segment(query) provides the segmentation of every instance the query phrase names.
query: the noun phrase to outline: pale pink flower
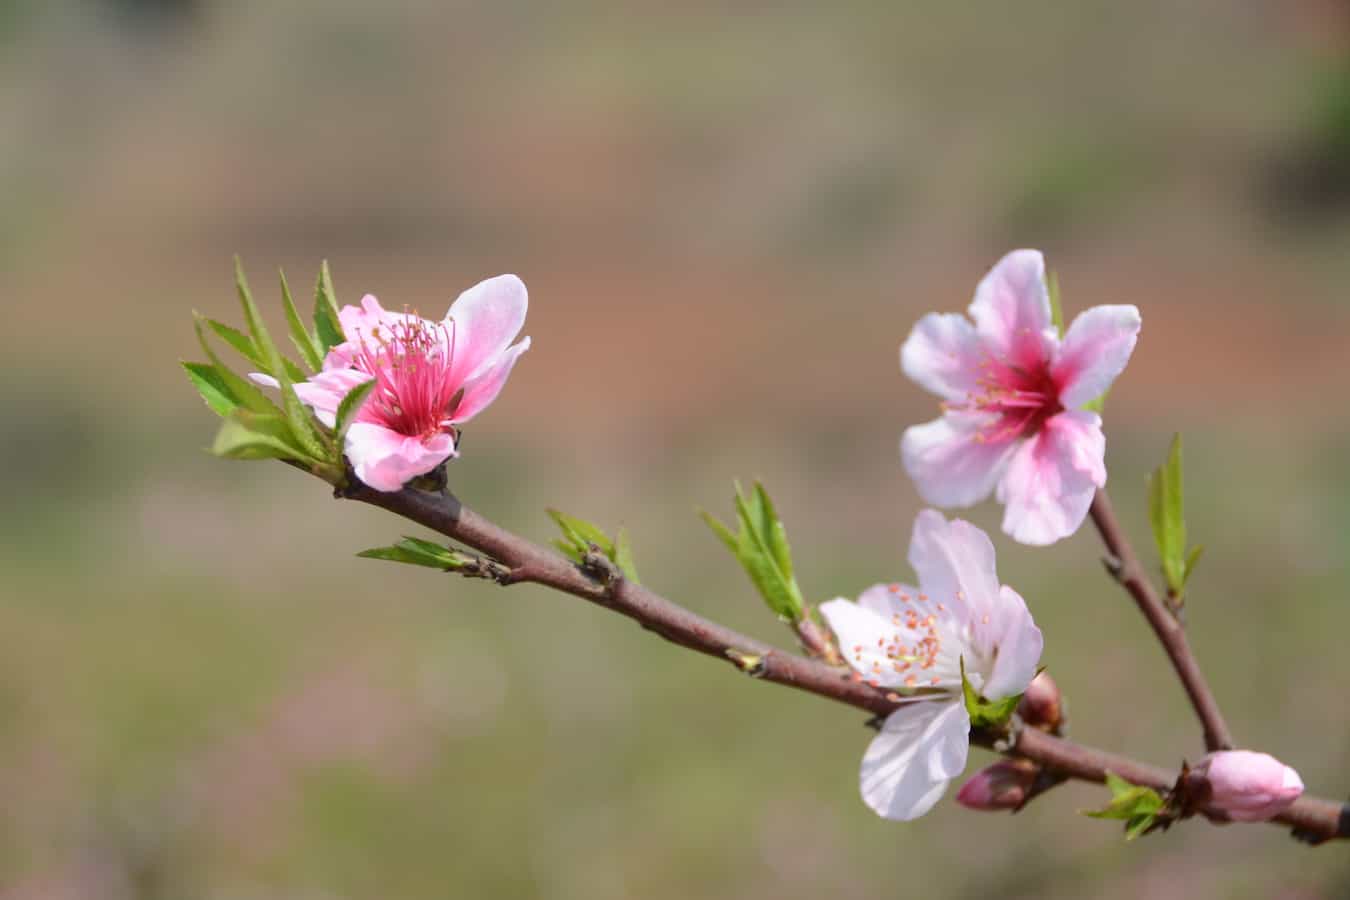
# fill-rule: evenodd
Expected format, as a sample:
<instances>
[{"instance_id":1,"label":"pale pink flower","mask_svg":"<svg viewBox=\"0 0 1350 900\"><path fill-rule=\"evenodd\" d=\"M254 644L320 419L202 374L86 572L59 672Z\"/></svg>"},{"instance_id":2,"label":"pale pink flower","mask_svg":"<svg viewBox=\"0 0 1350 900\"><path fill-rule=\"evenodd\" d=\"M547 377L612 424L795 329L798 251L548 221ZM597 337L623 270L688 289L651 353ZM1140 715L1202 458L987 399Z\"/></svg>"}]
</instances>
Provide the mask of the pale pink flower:
<instances>
[{"instance_id":1,"label":"pale pink flower","mask_svg":"<svg viewBox=\"0 0 1350 900\"><path fill-rule=\"evenodd\" d=\"M1207 779L1210 790L1208 804L1211 808L1223 811L1233 820L1243 822L1263 821L1278 815L1290 806L1303 792L1304 786L1297 772L1266 753L1239 750L1216 752L1208 755L1190 770L1191 777Z\"/></svg>"},{"instance_id":2,"label":"pale pink flower","mask_svg":"<svg viewBox=\"0 0 1350 900\"><path fill-rule=\"evenodd\" d=\"M1085 518L1096 488L1106 485L1105 442L1099 414L1081 408L1102 395L1124 368L1135 345L1142 319L1134 305L1096 306L1078 315L1061 338L1053 323L1041 252L1017 249L1000 260L978 285L968 315L930 313L920 320L900 350L903 372L943 401L941 418L905 430L900 449L906 469L926 502L945 507L969 507L995 492L1005 509L1002 530L1022 543L1045 545L1074 533Z\"/></svg>"},{"instance_id":3,"label":"pale pink flower","mask_svg":"<svg viewBox=\"0 0 1350 900\"><path fill-rule=\"evenodd\" d=\"M524 323L528 301L525 285L515 275L503 275L483 281L461 294L440 323L413 314L385 311L373 295L365 295L360 307L346 306L338 313L346 341L329 349L321 371L294 389L321 422L333 428L337 407L350 390L374 378L377 383L347 430L344 449L359 480L380 491L397 491L411 478L429 472L457 453L458 427L486 408L498 395L518 357L531 346L529 337L510 345ZM254 376L259 382L276 385L274 378Z\"/></svg>"},{"instance_id":4,"label":"pale pink flower","mask_svg":"<svg viewBox=\"0 0 1350 900\"><path fill-rule=\"evenodd\" d=\"M994 547L985 533L964 520L947 521L938 511L925 510L916 517L908 558L918 577L919 588L896 584L874 586L863 593L857 603L837 598L819 608L835 635L841 651L858 678L901 695L901 706L891 713L863 757L860 780L863 799L879 816L908 821L927 812L967 763L970 723L962 692L961 661L971 686L989 701L1021 695L1035 675L1044 641L1021 596L997 580Z\"/></svg>"}]
</instances>

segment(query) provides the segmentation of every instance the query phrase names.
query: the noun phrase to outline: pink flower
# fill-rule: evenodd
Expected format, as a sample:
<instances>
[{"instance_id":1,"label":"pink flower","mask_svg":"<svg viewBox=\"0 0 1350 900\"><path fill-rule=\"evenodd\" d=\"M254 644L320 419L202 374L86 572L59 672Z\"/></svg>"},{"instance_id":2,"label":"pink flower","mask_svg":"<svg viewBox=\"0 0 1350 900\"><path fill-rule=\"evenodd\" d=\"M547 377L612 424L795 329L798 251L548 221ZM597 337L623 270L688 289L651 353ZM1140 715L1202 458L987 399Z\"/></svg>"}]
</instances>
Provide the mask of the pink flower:
<instances>
[{"instance_id":1,"label":"pink flower","mask_svg":"<svg viewBox=\"0 0 1350 900\"><path fill-rule=\"evenodd\" d=\"M1037 764L1025 759L1003 759L989 765L982 769L964 783L956 794L956 801L967 808L980 811L1014 810L1020 808L1028 797L1035 783L1038 773Z\"/></svg>"},{"instance_id":2,"label":"pink flower","mask_svg":"<svg viewBox=\"0 0 1350 900\"><path fill-rule=\"evenodd\" d=\"M943 416L931 422L906 429L901 442L902 461L925 501L943 507L969 507L993 493L1006 506L1002 529L1020 543L1047 545L1075 532L1085 517L1096 488L1106 485L1105 442L1099 414L1081 408L1102 395L1124 368L1135 345L1142 319L1133 305L1096 306L1078 315L1061 339L1053 323L1041 252L1017 249L1000 260L978 285L969 313L975 324L958 314L928 314L920 320L900 350L903 372L942 400Z\"/></svg>"},{"instance_id":3,"label":"pink flower","mask_svg":"<svg viewBox=\"0 0 1350 900\"><path fill-rule=\"evenodd\" d=\"M997 580L994 548L985 532L962 520L948 521L935 510L923 510L916 519L908 557L918 576L919 588L886 583L867 589L855 603L839 598L821 605L820 611L835 634L842 653L859 678L902 695L900 707L891 713L864 755L859 781L863 800L876 812L887 819L910 820L926 813L942 795L949 781L964 771L969 747L970 719L963 698L961 664L972 687L990 701L1024 693L1035 674L1044 641L1021 596Z\"/></svg>"},{"instance_id":4,"label":"pink flower","mask_svg":"<svg viewBox=\"0 0 1350 900\"><path fill-rule=\"evenodd\" d=\"M1192 778L1203 778L1208 781L1210 792L1208 803L1210 807L1224 812L1233 820L1243 822L1263 821L1278 815L1290 806L1303 792L1304 786L1297 772L1268 754L1240 750L1215 752L1204 757L1190 772Z\"/></svg>"},{"instance_id":5,"label":"pink flower","mask_svg":"<svg viewBox=\"0 0 1350 900\"><path fill-rule=\"evenodd\" d=\"M383 309L373 295L365 295L359 307L347 306L338 313L346 341L329 349L321 372L294 387L299 398L314 409L317 419L333 428L337 407L350 390L374 378L376 385L347 430L344 449L359 480L380 491L398 491L410 478L427 473L457 453L458 428L494 401L519 356L530 347L530 337L510 345L524 323L528 303L525 285L515 275L503 275L483 281L461 294L441 323ZM254 376L259 382L276 385L274 378Z\"/></svg>"}]
</instances>

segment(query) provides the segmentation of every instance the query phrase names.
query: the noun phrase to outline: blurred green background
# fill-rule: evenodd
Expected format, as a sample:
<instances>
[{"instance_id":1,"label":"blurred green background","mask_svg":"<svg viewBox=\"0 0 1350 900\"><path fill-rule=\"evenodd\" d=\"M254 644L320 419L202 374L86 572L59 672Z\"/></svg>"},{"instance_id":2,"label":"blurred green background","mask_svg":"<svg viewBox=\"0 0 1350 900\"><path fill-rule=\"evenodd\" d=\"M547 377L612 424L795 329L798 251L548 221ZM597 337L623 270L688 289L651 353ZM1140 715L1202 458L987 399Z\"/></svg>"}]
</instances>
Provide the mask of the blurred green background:
<instances>
[{"instance_id":1,"label":"blurred green background","mask_svg":"<svg viewBox=\"0 0 1350 900\"><path fill-rule=\"evenodd\" d=\"M1142 483L1176 429L1186 432L1191 535L1208 546L1188 606L1193 640L1242 741L1276 753L1326 796L1350 792L1349 628L1350 535L1350 8L1332 0L1266 2L691 4L0 0L0 293L8 334L0 379L0 898L400 898L1343 897L1350 893L1350 858L1340 846L1309 852L1274 829L1183 826L1127 846L1114 826L1077 816L1104 792L1070 784L1013 818L967 813L949 801L911 826L877 820L858 799L857 766L869 736L859 713L747 680L583 603L532 588L498 589L352 556L414 529L373 509L333 503L322 484L278 465L223 462L204 454L216 426L176 366L196 356L191 309L236 322L230 256L241 253L261 298L278 266L303 285L329 257L342 301L368 291L434 315L478 278L513 270L531 286L530 350L497 405L473 423L450 480L467 503L538 541L549 537L548 505L631 530L644 580L698 611L774 640L786 640L693 509L728 510L732 477L766 479L790 528L805 592L816 601L910 574L902 558L918 499L897 462L899 431L936 414L933 401L897 372L897 347L922 311L962 309L985 268L1012 246L1041 246L1061 276L1068 314L1100 302L1138 303L1146 325L1107 411L1112 491L1139 548L1150 556ZM998 540L1001 575L1027 597L1047 637L1046 661L1070 697L1074 737L1166 765L1197 755L1198 730L1143 622L1103 574L1087 530L1046 551ZM985 504L970 518L996 529L999 509Z\"/></svg>"}]
</instances>

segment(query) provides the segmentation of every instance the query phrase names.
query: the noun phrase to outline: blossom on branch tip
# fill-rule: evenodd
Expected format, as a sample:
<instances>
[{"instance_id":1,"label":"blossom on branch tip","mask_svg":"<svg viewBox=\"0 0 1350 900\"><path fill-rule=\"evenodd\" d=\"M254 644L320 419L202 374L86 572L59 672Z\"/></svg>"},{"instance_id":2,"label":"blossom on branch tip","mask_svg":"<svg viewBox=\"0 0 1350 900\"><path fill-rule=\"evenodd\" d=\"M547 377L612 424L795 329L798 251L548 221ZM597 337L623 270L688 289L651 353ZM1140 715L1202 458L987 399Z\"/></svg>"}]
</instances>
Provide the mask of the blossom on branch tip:
<instances>
[{"instance_id":1,"label":"blossom on branch tip","mask_svg":"<svg viewBox=\"0 0 1350 900\"><path fill-rule=\"evenodd\" d=\"M994 548L985 532L963 520L948 521L938 512L926 509L916 517L908 558L920 581L917 588L899 584L878 585L864 591L856 603L837 598L819 607L856 677L895 692L901 705L890 714L863 757L860 780L863 799L879 816L908 821L925 814L966 766L971 720L963 696L962 665L971 688L988 700L996 701L1021 695L1034 677L1043 647L1043 638L1020 595L997 580Z\"/></svg>"},{"instance_id":2,"label":"blossom on branch tip","mask_svg":"<svg viewBox=\"0 0 1350 900\"><path fill-rule=\"evenodd\" d=\"M1016 250L1003 257L979 283L967 317L952 313L931 313L922 317L900 349L903 373L942 399L942 417L907 429L901 440L902 463L926 502L945 507L967 507L994 493L1005 508L1002 529L1022 544L1046 545L1073 534L1085 518L1095 490L1107 482L1100 415L1083 407L1103 395L1128 362L1142 322L1135 305L1096 306L1078 315L1061 338L1054 323L1042 254L1034 250Z\"/></svg>"},{"instance_id":3,"label":"blossom on branch tip","mask_svg":"<svg viewBox=\"0 0 1350 900\"><path fill-rule=\"evenodd\" d=\"M1203 779L1208 786L1207 803L1210 808L1226 813L1231 820L1242 822L1266 821L1286 810L1303 792L1304 786L1298 772L1268 754L1250 751L1236 750L1211 753L1190 769L1189 779Z\"/></svg>"},{"instance_id":4,"label":"blossom on branch tip","mask_svg":"<svg viewBox=\"0 0 1350 900\"><path fill-rule=\"evenodd\" d=\"M294 386L297 395L324 424L334 428L339 404L351 390L373 379L376 383L347 428L344 450L358 479L379 491L397 491L410 479L429 472L457 453L460 426L491 404L503 386L520 354L530 347L529 336L512 345L525 320L528 302L526 287L515 275L501 275L477 284L457 297L443 321L426 320L413 313L385 311L373 295L366 295L359 306L346 306L338 313L345 341L329 349L320 372ZM275 386L275 378L254 374L254 381Z\"/></svg>"}]
</instances>

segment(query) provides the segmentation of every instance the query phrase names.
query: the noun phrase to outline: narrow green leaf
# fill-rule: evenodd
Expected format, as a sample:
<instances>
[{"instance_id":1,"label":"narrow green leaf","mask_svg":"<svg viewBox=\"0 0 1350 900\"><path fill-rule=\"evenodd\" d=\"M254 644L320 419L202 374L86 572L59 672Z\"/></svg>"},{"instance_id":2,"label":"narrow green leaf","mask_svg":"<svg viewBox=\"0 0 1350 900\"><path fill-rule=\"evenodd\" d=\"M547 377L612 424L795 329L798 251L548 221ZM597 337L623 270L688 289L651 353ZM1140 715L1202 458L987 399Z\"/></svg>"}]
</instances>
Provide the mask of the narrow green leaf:
<instances>
[{"instance_id":1,"label":"narrow green leaf","mask_svg":"<svg viewBox=\"0 0 1350 900\"><path fill-rule=\"evenodd\" d=\"M218 415L223 417L228 415L239 405L230 393L228 386L213 365L193 362L180 362L189 378L207 405Z\"/></svg>"},{"instance_id":2,"label":"narrow green leaf","mask_svg":"<svg viewBox=\"0 0 1350 900\"><path fill-rule=\"evenodd\" d=\"M253 339L267 367L267 371L275 377L279 383L286 418L296 441L310 455L318 459L326 459L331 455L315 426L311 413L301 402L295 393L291 378L282 362L282 358L271 337L252 297L240 260L235 258L235 274L237 293Z\"/></svg>"},{"instance_id":3,"label":"narrow green leaf","mask_svg":"<svg viewBox=\"0 0 1350 900\"><path fill-rule=\"evenodd\" d=\"M295 445L283 418L273 415L255 415L241 409L235 411L223 421L212 448L214 455L236 459L264 459L269 458L298 460L305 462L316 462L304 450Z\"/></svg>"},{"instance_id":4,"label":"narrow green leaf","mask_svg":"<svg viewBox=\"0 0 1350 900\"><path fill-rule=\"evenodd\" d=\"M1192 547L1187 558L1183 582L1188 582L1198 562L1202 556L1204 551L1204 545L1197 545Z\"/></svg>"},{"instance_id":5,"label":"narrow green leaf","mask_svg":"<svg viewBox=\"0 0 1350 900\"><path fill-rule=\"evenodd\" d=\"M1101 819L1112 819L1125 821L1126 840L1133 840L1148 831L1158 820L1166 805L1164 798L1154 789L1133 784L1110 772L1106 772L1106 785L1113 795L1110 801L1103 809L1083 811L1086 816Z\"/></svg>"},{"instance_id":6,"label":"narrow green leaf","mask_svg":"<svg viewBox=\"0 0 1350 900\"><path fill-rule=\"evenodd\" d=\"M267 366L252 338L228 325L213 319L203 318L202 321L223 340L260 370L265 370Z\"/></svg>"},{"instance_id":7,"label":"narrow green leaf","mask_svg":"<svg viewBox=\"0 0 1350 900\"><path fill-rule=\"evenodd\" d=\"M631 544L628 532L625 527L620 527L615 535L613 560L615 564L629 581L640 584L633 556Z\"/></svg>"},{"instance_id":8,"label":"narrow green leaf","mask_svg":"<svg viewBox=\"0 0 1350 900\"><path fill-rule=\"evenodd\" d=\"M1182 450L1181 435L1177 434L1173 439L1166 462L1154 471L1149 481L1149 515L1165 579L1170 593L1179 597L1183 593L1187 568L1186 547L1187 538L1184 517Z\"/></svg>"},{"instance_id":9,"label":"narrow green leaf","mask_svg":"<svg viewBox=\"0 0 1350 900\"><path fill-rule=\"evenodd\" d=\"M1086 411L1095 412L1100 415L1104 412L1104 408L1109 392L1109 391L1102 393L1100 396L1084 404L1081 408Z\"/></svg>"},{"instance_id":10,"label":"narrow green leaf","mask_svg":"<svg viewBox=\"0 0 1350 900\"><path fill-rule=\"evenodd\" d=\"M328 263L325 259L322 263L315 290L314 320L317 340L324 354L334 346L343 343L345 339L340 322L339 309L334 291Z\"/></svg>"},{"instance_id":11,"label":"narrow green leaf","mask_svg":"<svg viewBox=\"0 0 1350 900\"><path fill-rule=\"evenodd\" d=\"M1057 272L1053 270L1047 270L1047 290L1051 308L1052 322L1058 334L1062 337L1064 333L1064 317L1061 302L1060 286Z\"/></svg>"},{"instance_id":12,"label":"narrow green leaf","mask_svg":"<svg viewBox=\"0 0 1350 900\"><path fill-rule=\"evenodd\" d=\"M613 541L595 524L567 514L555 509L548 509L547 513L555 522L567 537L577 543L578 549L584 551L592 544L596 545L602 554L613 559L615 550Z\"/></svg>"},{"instance_id":13,"label":"narrow green leaf","mask_svg":"<svg viewBox=\"0 0 1350 900\"><path fill-rule=\"evenodd\" d=\"M239 405L258 413L280 415L281 411L259 388L250 381L238 375L222 363L207 339L203 326L204 318L197 316L194 325L200 343L219 376L228 388L231 396Z\"/></svg>"},{"instance_id":14,"label":"narrow green leaf","mask_svg":"<svg viewBox=\"0 0 1350 900\"><path fill-rule=\"evenodd\" d=\"M412 537L405 536L397 545L373 548L357 553L358 557L384 560L438 569L444 571L454 571L462 568L468 560L460 553L435 543Z\"/></svg>"},{"instance_id":15,"label":"narrow green leaf","mask_svg":"<svg viewBox=\"0 0 1350 900\"><path fill-rule=\"evenodd\" d=\"M569 539L561 538L553 538L548 542L574 563L581 563L583 556L583 552L577 549L576 543Z\"/></svg>"},{"instance_id":16,"label":"narrow green leaf","mask_svg":"<svg viewBox=\"0 0 1350 900\"><path fill-rule=\"evenodd\" d=\"M702 519L733 555L738 555L738 540L735 534L725 525L705 510L699 510L699 514Z\"/></svg>"},{"instance_id":17,"label":"narrow green leaf","mask_svg":"<svg viewBox=\"0 0 1350 900\"><path fill-rule=\"evenodd\" d=\"M317 341L304 325L296 308L283 271L279 275L284 309L291 340L299 353L302 361L312 373L320 370L322 366L323 354Z\"/></svg>"},{"instance_id":18,"label":"narrow green leaf","mask_svg":"<svg viewBox=\"0 0 1350 900\"><path fill-rule=\"evenodd\" d=\"M335 435L340 446L352 421L364 402L376 385L376 381L372 379L350 390L339 403L335 416Z\"/></svg>"},{"instance_id":19,"label":"narrow green leaf","mask_svg":"<svg viewBox=\"0 0 1350 900\"><path fill-rule=\"evenodd\" d=\"M755 482L754 491L757 500L765 542L778 568L786 579L794 578L793 565L785 529L768 494L760 482Z\"/></svg>"}]
</instances>

